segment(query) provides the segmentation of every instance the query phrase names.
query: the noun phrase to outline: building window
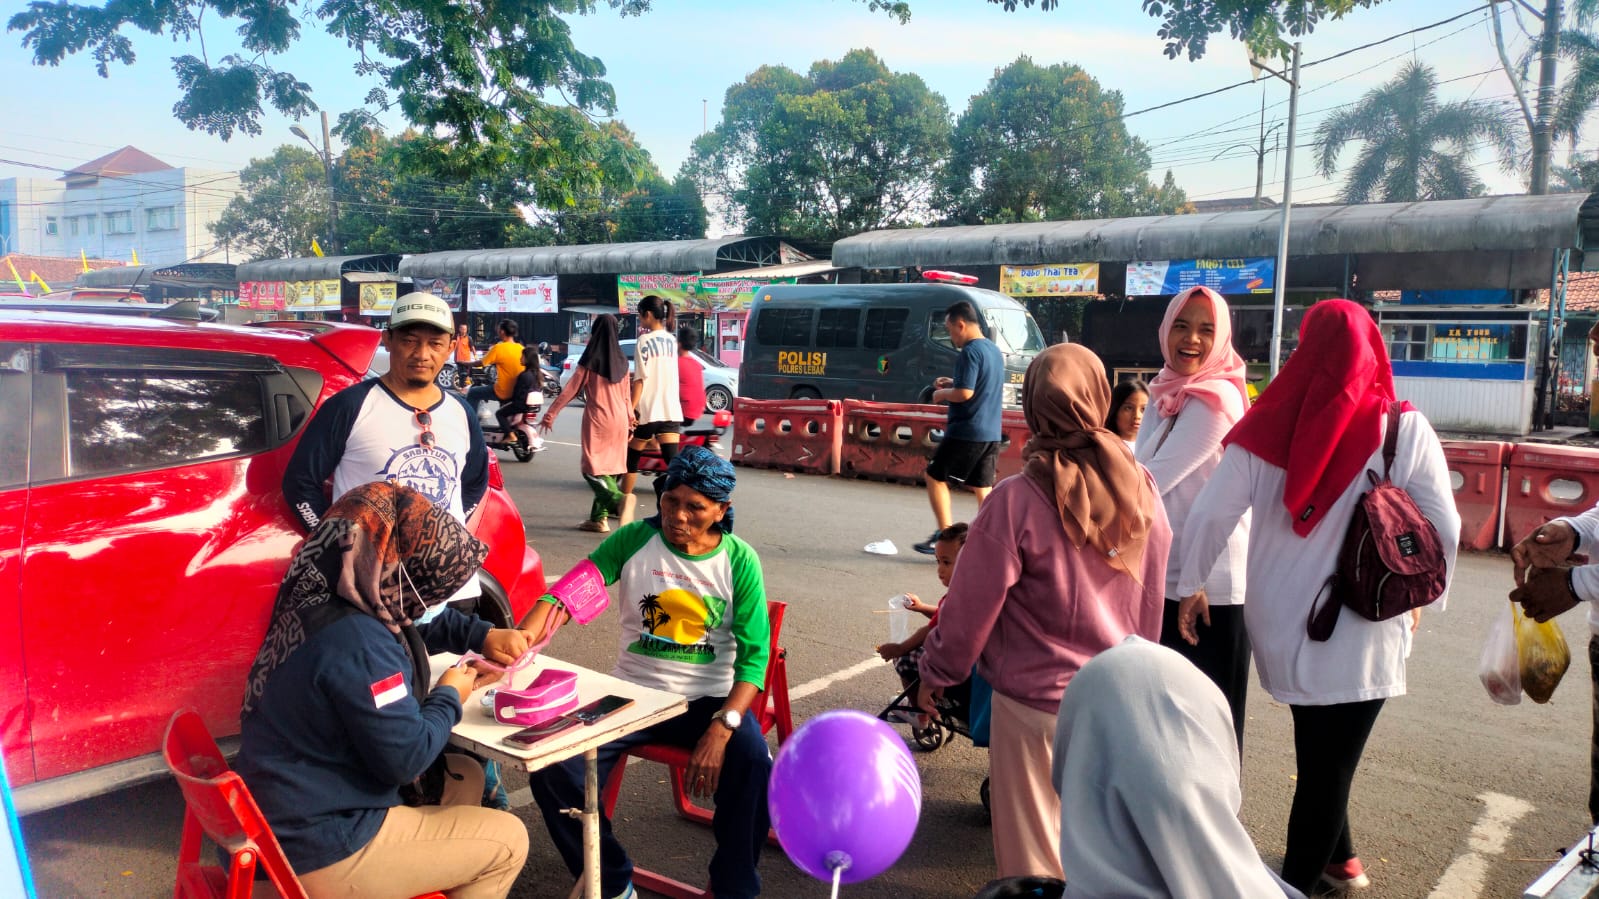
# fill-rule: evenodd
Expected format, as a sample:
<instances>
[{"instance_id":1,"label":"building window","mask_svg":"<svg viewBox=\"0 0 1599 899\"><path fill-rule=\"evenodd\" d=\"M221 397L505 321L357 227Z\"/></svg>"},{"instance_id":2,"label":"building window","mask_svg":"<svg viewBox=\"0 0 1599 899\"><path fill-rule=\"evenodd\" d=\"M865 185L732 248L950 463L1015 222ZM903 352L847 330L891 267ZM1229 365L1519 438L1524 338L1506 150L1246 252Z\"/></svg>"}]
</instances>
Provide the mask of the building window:
<instances>
[{"instance_id":1,"label":"building window","mask_svg":"<svg viewBox=\"0 0 1599 899\"><path fill-rule=\"evenodd\" d=\"M1429 326L1424 324L1399 324L1386 326L1390 358L1395 361L1422 361L1427 359L1430 341Z\"/></svg>"},{"instance_id":2,"label":"building window","mask_svg":"<svg viewBox=\"0 0 1599 899\"><path fill-rule=\"evenodd\" d=\"M132 212L128 210L117 211L105 213L107 234L130 234L134 232Z\"/></svg>"},{"instance_id":3,"label":"building window","mask_svg":"<svg viewBox=\"0 0 1599 899\"><path fill-rule=\"evenodd\" d=\"M79 233L79 217L67 217L68 233L71 236L77 236Z\"/></svg>"},{"instance_id":4,"label":"building window","mask_svg":"<svg viewBox=\"0 0 1599 899\"><path fill-rule=\"evenodd\" d=\"M47 216L45 224L45 231L46 235L54 236L59 234L59 226L57 217L51 216Z\"/></svg>"},{"instance_id":5,"label":"building window","mask_svg":"<svg viewBox=\"0 0 1599 899\"><path fill-rule=\"evenodd\" d=\"M151 208L146 210L146 230L153 231L173 230L175 228L174 221L174 207L167 207Z\"/></svg>"},{"instance_id":6,"label":"building window","mask_svg":"<svg viewBox=\"0 0 1599 899\"><path fill-rule=\"evenodd\" d=\"M95 234L96 228L97 216L92 214L83 216L84 233L91 236Z\"/></svg>"}]
</instances>

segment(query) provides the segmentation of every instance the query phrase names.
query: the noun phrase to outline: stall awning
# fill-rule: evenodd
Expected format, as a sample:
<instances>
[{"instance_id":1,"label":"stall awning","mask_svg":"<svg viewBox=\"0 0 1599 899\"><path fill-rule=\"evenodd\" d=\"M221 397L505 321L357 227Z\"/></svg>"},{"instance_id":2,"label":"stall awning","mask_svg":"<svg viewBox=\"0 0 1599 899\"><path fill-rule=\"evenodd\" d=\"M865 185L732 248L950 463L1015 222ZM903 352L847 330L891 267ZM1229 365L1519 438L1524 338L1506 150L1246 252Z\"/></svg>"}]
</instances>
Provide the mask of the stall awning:
<instances>
[{"instance_id":1,"label":"stall awning","mask_svg":"<svg viewBox=\"0 0 1599 899\"><path fill-rule=\"evenodd\" d=\"M77 276L75 283L78 287L107 288L124 288L147 285L156 281L192 284L236 284L236 266L231 264L211 263L189 263L172 266L121 266L84 272Z\"/></svg>"},{"instance_id":2,"label":"stall awning","mask_svg":"<svg viewBox=\"0 0 1599 899\"><path fill-rule=\"evenodd\" d=\"M873 231L840 240L833 246L833 264L845 267L882 268L960 265L1031 264L1053 261L1103 262L1276 256L1280 209L1115 219ZM1504 196L1428 202L1294 207L1290 222L1289 253L1294 257L1373 254L1521 252L1584 248L1586 232L1599 240L1599 211L1582 216L1586 193L1537 196Z\"/></svg>"},{"instance_id":3,"label":"stall awning","mask_svg":"<svg viewBox=\"0 0 1599 899\"><path fill-rule=\"evenodd\" d=\"M402 258L396 254L360 255L298 258L266 260L242 264L237 267L238 282L298 282L337 279L343 274L356 271L393 273Z\"/></svg>"},{"instance_id":4,"label":"stall awning","mask_svg":"<svg viewBox=\"0 0 1599 899\"><path fill-rule=\"evenodd\" d=\"M737 236L713 239L476 250L445 251L408 256L399 265L398 274L411 278L470 277L481 278L550 275L701 272L709 274L730 267L771 265L804 257L778 238Z\"/></svg>"}]
</instances>

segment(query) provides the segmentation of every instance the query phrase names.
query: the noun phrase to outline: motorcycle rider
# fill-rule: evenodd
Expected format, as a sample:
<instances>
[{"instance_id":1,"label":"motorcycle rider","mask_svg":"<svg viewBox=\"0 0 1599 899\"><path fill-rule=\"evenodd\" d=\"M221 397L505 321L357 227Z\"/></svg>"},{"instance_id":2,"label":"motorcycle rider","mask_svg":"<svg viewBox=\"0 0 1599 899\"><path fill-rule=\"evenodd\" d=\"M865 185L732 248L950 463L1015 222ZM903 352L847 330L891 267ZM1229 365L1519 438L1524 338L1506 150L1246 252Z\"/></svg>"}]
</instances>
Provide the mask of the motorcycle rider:
<instances>
[{"instance_id":1,"label":"motorcycle rider","mask_svg":"<svg viewBox=\"0 0 1599 899\"><path fill-rule=\"evenodd\" d=\"M542 405L544 373L540 369L538 352L535 347L528 347L523 350L521 359L524 369L517 377L513 387L510 400L499 407L495 414L507 441L528 440L532 451L536 453L545 449L545 444L532 425L533 415ZM512 419L519 415L523 416L523 423L513 428Z\"/></svg>"}]
</instances>

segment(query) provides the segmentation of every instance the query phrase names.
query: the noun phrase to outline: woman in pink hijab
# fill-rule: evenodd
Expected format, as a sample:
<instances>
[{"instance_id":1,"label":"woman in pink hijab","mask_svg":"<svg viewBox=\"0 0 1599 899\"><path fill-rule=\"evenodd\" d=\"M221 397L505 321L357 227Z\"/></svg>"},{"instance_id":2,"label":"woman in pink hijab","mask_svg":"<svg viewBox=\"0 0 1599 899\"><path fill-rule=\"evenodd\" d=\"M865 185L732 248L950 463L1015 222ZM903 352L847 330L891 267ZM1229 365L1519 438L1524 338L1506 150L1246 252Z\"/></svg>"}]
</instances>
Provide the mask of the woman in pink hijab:
<instances>
[{"instance_id":1,"label":"woman in pink hijab","mask_svg":"<svg viewBox=\"0 0 1599 899\"><path fill-rule=\"evenodd\" d=\"M1223 439L1249 407L1244 362L1232 346L1229 308L1224 298L1209 288L1193 287L1178 294L1170 302L1159 332L1165 365L1149 385L1150 400L1136 440L1135 457L1153 474L1173 531L1173 551L1168 561L1161 643L1186 656L1220 688L1228 703L1241 752L1251 651L1243 617L1249 517L1245 515L1231 535L1222 554L1204 581L1209 610L1196 625L1198 641L1191 644L1179 635L1177 576L1183 565L1178 550L1189 510L1221 460Z\"/></svg>"}]
</instances>

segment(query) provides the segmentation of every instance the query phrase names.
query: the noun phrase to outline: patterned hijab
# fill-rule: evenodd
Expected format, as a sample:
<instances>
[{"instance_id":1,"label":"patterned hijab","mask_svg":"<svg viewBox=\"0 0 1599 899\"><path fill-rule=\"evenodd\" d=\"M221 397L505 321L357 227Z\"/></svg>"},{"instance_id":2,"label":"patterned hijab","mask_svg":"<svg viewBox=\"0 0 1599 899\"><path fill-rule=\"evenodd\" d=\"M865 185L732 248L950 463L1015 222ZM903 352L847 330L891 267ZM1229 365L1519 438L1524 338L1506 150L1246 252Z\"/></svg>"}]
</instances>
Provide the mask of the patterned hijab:
<instances>
[{"instance_id":1,"label":"patterned hijab","mask_svg":"<svg viewBox=\"0 0 1599 899\"><path fill-rule=\"evenodd\" d=\"M268 631L249 673L242 715L252 714L273 671L320 630L350 614L364 614L377 619L407 647L415 663L413 646L421 644L402 635L432 606L447 600L478 572L489 548L472 536L458 520L413 489L380 480L356 487L339 499L303 543L289 567L276 599Z\"/></svg>"},{"instance_id":2,"label":"patterned hijab","mask_svg":"<svg viewBox=\"0 0 1599 899\"><path fill-rule=\"evenodd\" d=\"M1156 499L1146 475L1123 440L1105 427L1111 391L1102 363L1092 351L1075 344L1059 344L1040 352L1029 366L1024 387L1023 412L1033 435L1024 448L1025 475L1037 483L1057 504L1065 532L1077 550L1090 543L1112 567L1138 580Z\"/></svg>"}]
</instances>

